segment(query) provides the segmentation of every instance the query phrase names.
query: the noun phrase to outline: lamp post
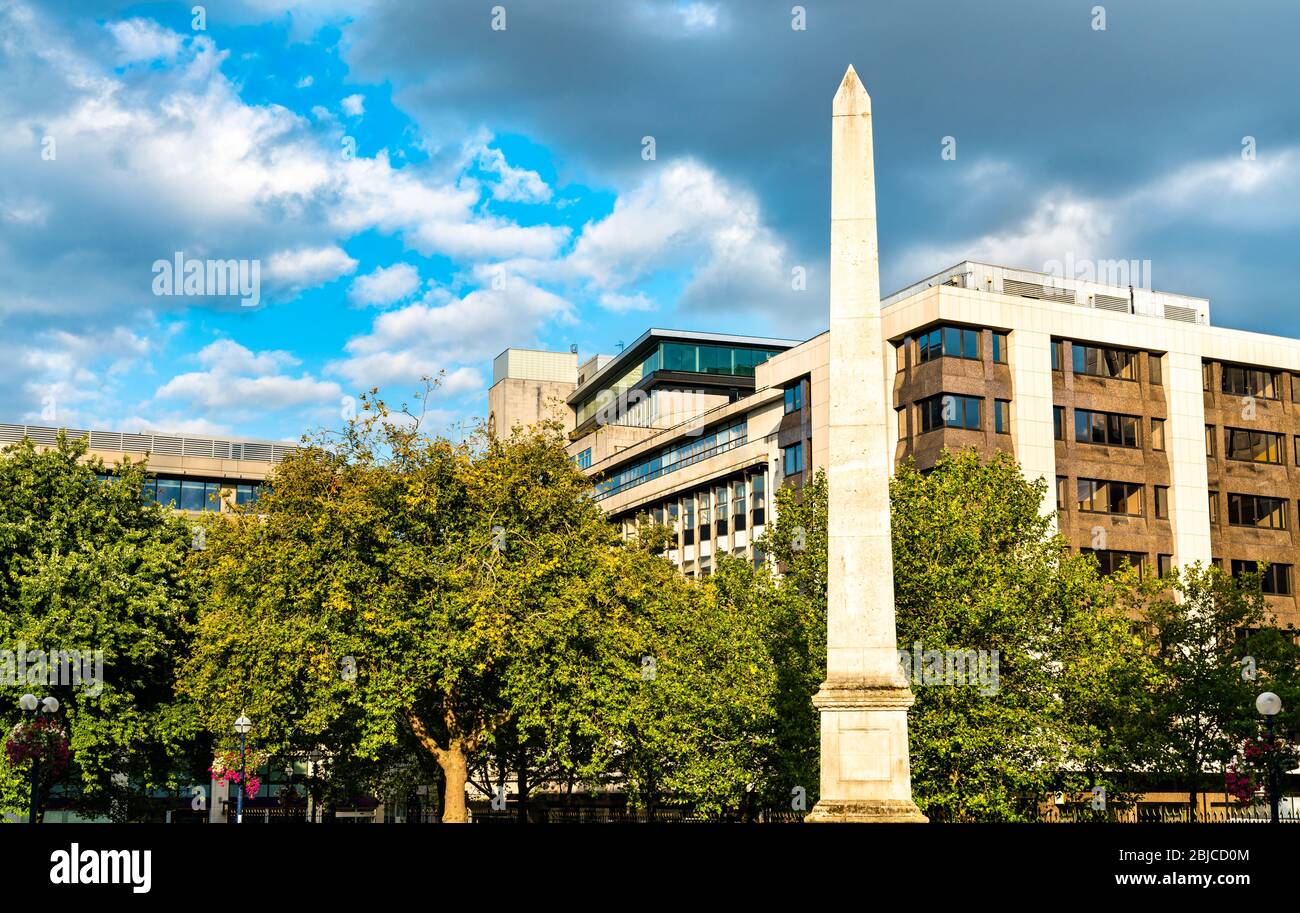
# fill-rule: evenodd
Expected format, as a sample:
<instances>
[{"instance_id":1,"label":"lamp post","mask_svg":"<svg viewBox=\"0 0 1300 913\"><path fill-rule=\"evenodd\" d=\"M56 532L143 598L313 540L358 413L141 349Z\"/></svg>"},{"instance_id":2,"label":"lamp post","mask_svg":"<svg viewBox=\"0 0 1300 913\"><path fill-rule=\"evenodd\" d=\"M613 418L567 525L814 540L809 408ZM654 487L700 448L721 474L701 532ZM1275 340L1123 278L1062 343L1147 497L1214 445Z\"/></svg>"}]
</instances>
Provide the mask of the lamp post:
<instances>
[{"instance_id":1,"label":"lamp post","mask_svg":"<svg viewBox=\"0 0 1300 913\"><path fill-rule=\"evenodd\" d=\"M246 715L242 715L234 722L234 728L240 737L240 780L237 786L236 809L236 823L242 824L242 812L244 793L246 745L246 736L251 727L251 721Z\"/></svg>"},{"instance_id":2,"label":"lamp post","mask_svg":"<svg viewBox=\"0 0 1300 913\"><path fill-rule=\"evenodd\" d=\"M39 700L35 695L28 693L21 697L19 703L21 710L34 722L41 712L52 716L59 709L59 701L51 695ZM29 815L29 824L37 823L39 800L39 770L40 758L34 755L32 759L30 778L31 782L31 799Z\"/></svg>"},{"instance_id":3,"label":"lamp post","mask_svg":"<svg viewBox=\"0 0 1300 913\"><path fill-rule=\"evenodd\" d=\"M1256 697L1256 708L1264 720L1269 752L1268 789L1270 804L1270 823L1279 824L1279 780L1280 780L1276 755L1275 718L1282 708L1281 698L1273 692L1265 692Z\"/></svg>"}]
</instances>

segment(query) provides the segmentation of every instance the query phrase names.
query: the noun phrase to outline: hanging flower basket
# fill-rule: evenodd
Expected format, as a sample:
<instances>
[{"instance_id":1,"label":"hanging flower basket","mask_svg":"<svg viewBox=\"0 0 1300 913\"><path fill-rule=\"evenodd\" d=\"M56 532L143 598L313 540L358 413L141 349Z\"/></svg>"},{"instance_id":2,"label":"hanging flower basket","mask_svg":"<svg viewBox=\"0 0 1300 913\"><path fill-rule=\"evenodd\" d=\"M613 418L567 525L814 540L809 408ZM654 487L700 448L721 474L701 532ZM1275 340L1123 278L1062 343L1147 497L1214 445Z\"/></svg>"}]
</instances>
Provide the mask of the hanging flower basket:
<instances>
[{"instance_id":1,"label":"hanging flower basket","mask_svg":"<svg viewBox=\"0 0 1300 913\"><path fill-rule=\"evenodd\" d=\"M255 797L260 789L261 782L257 772L269 761L269 756L266 752L253 749L245 750L243 758L246 777L241 777L240 769L241 765L240 753L238 749L228 749L218 752L215 756L209 771L215 782L224 787L228 783L242 784L245 794L249 798Z\"/></svg>"},{"instance_id":2,"label":"hanging flower basket","mask_svg":"<svg viewBox=\"0 0 1300 913\"><path fill-rule=\"evenodd\" d=\"M67 732L58 722L51 718L42 716L32 720L24 720L15 725L8 735L5 746L6 757L11 765L16 767L33 761L39 763L46 780L54 781L66 771L71 755Z\"/></svg>"}]
</instances>

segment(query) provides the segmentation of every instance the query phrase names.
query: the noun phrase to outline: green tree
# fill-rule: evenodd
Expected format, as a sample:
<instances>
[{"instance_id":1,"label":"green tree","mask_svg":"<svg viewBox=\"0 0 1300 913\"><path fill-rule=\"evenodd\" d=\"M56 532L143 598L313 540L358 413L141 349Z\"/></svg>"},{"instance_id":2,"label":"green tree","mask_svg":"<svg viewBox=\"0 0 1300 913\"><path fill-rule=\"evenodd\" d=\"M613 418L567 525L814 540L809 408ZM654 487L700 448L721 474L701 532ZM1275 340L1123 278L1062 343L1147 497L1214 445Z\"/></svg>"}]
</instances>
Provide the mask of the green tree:
<instances>
[{"instance_id":1,"label":"green tree","mask_svg":"<svg viewBox=\"0 0 1300 913\"><path fill-rule=\"evenodd\" d=\"M127 462L114 467L112 480L98 481L109 472L100 459L86 459L88 441L60 435L53 446L41 451L29 440L5 448L0 463L0 643L9 651L104 651L101 689L71 681L51 687L30 682L0 685L0 717L7 729L18 720L17 698L26 691L58 697L69 734L74 761L67 781L83 812L120 816L130 814L130 801L151 792L183 786L199 725L187 705L173 694L177 664L192 636L195 608L184 570L191 548L192 531L183 519L140 497L147 465Z\"/></svg>"},{"instance_id":2,"label":"green tree","mask_svg":"<svg viewBox=\"0 0 1300 913\"><path fill-rule=\"evenodd\" d=\"M1168 580L1169 593L1147 604L1144 617L1161 678L1146 726L1158 739L1153 770L1184 783L1193 813L1209 772L1221 772L1241 751L1243 740L1259 734L1259 722L1254 707L1256 695L1270 689L1284 699L1279 730L1294 732L1300 717L1300 648L1296 644L1294 631L1281 631L1262 594L1260 572L1253 572L1236 580L1216 567L1197 564L1182 569Z\"/></svg>"}]
</instances>

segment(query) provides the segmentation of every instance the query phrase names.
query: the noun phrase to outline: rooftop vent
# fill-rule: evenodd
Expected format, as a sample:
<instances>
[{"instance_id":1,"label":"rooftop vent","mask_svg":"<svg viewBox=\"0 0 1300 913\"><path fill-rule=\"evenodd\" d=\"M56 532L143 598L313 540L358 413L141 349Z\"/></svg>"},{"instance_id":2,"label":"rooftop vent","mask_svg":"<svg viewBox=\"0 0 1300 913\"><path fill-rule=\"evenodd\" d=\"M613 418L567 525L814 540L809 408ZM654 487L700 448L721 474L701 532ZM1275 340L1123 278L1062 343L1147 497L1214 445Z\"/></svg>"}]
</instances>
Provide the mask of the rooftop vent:
<instances>
[{"instance_id":1,"label":"rooftop vent","mask_svg":"<svg viewBox=\"0 0 1300 913\"><path fill-rule=\"evenodd\" d=\"M1166 319L1175 320L1194 324L1199 322L1198 317L1198 313L1195 308L1164 304L1164 315Z\"/></svg>"},{"instance_id":2,"label":"rooftop vent","mask_svg":"<svg viewBox=\"0 0 1300 913\"><path fill-rule=\"evenodd\" d=\"M1094 307L1100 309L1122 313L1131 313L1132 309L1130 300L1125 297L1113 296L1101 294L1094 295Z\"/></svg>"},{"instance_id":3,"label":"rooftop vent","mask_svg":"<svg viewBox=\"0 0 1300 913\"><path fill-rule=\"evenodd\" d=\"M1044 285L1005 278L1003 282L1003 294L1035 299L1053 301L1072 304L1076 303L1074 290L1068 289L1062 289Z\"/></svg>"}]
</instances>

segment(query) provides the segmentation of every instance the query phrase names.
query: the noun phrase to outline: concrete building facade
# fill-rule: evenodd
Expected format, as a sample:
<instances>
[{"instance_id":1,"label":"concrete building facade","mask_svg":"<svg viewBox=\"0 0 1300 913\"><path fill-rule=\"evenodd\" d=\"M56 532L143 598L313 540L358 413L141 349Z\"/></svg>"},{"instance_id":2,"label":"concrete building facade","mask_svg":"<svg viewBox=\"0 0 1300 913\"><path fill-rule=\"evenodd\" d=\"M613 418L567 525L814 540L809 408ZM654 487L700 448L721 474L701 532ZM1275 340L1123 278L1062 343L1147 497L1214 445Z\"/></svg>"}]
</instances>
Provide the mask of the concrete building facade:
<instances>
[{"instance_id":1,"label":"concrete building facade","mask_svg":"<svg viewBox=\"0 0 1300 913\"><path fill-rule=\"evenodd\" d=\"M891 408L887 416L895 463L911 458L922 471L933 465L944 448L1012 452L1027 477L1048 483L1043 507L1076 549L1094 552L1105 569L1128 561L1154 573L1197 560L1237 572L1266 560L1266 599L1282 625L1300 626L1294 580L1300 517L1300 340L1213 326L1208 300L968 261L932 275L882 300L882 376ZM661 520L678 530L670 556L689 575L709 574L720 552L762 561L753 544L771 517L773 490L828 467L829 333L801 341L653 330L569 391L563 420L570 433L569 453L593 479L594 497L629 532L641 515ZM725 376L706 362L655 363L645 353L668 342L753 351ZM496 411L497 428L526 422L503 407Z\"/></svg>"}]
</instances>

